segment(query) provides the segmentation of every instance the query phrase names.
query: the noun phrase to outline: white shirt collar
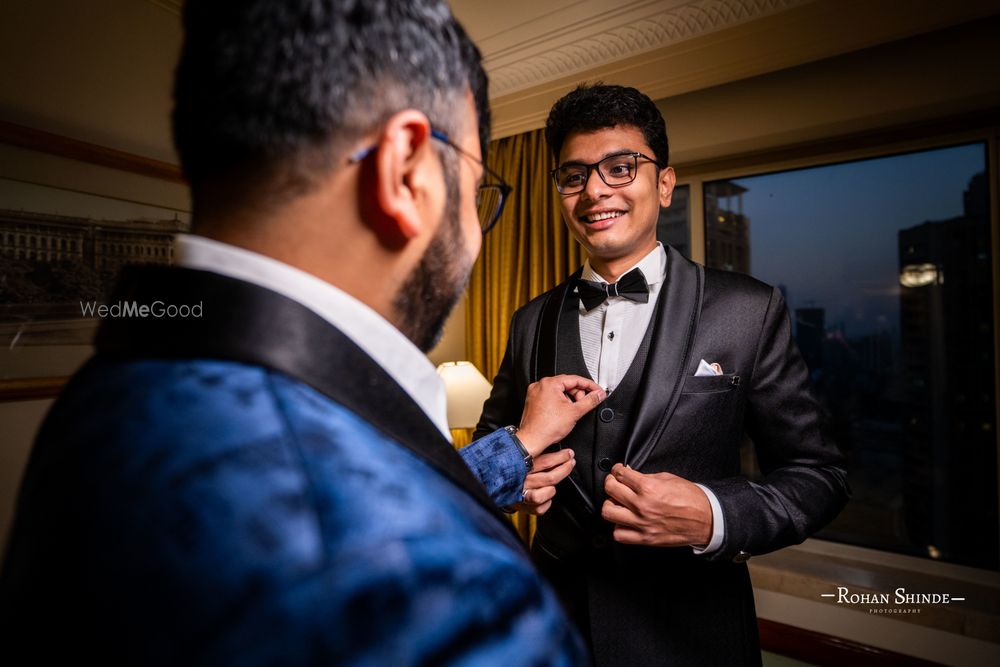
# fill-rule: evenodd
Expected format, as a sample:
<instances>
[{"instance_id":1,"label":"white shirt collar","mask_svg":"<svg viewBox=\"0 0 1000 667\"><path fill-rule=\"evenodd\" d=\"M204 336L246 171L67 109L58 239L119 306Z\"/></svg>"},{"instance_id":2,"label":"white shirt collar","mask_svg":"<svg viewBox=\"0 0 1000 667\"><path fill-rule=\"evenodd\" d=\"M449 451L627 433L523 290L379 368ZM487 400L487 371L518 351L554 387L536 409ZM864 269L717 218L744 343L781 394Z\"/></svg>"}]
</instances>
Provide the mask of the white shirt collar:
<instances>
[{"instance_id":1,"label":"white shirt collar","mask_svg":"<svg viewBox=\"0 0 1000 667\"><path fill-rule=\"evenodd\" d=\"M656 247L637 263L621 274L623 275L638 267L643 274L648 285L653 285L661 282L665 279L666 261L666 253L661 243L657 242ZM589 258L584 261L581 277L582 279L596 282L607 283L607 281L592 269Z\"/></svg>"},{"instance_id":2,"label":"white shirt collar","mask_svg":"<svg viewBox=\"0 0 1000 667\"><path fill-rule=\"evenodd\" d=\"M428 358L396 328L372 309L345 292L313 275L270 257L238 247L196 235L182 234L175 238L175 258L178 265L194 269L209 271L254 284L281 294L305 306L337 328L355 343L388 373L418 405L450 442L451 436L448 428L446 394L443 382Z\"/></svg>"}]
</instances>

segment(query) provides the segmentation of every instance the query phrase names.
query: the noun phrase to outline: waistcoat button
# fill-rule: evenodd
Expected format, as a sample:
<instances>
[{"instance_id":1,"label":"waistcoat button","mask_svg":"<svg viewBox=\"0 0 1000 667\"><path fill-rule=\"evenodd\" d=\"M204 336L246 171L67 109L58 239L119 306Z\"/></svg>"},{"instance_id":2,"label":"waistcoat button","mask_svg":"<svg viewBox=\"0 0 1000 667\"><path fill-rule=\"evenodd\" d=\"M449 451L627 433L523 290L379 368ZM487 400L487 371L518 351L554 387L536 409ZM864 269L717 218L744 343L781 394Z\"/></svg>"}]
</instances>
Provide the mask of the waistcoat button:
<instances>
[{"instance_id":1,"label":"waistcoat button","mask_svg":"<svg viewBox=\"0 0 1000 667\"><path fill-rule=\"evenodd\" d=\"M613 420L615 415L614 411L610 408L604 408L600 411L599 416L600 420L606 423Z\"/></svg>"},{"instance_id":2,"label":"waistcoat button","mask_svg":"<svg viewBox=\"0 0 1000 667\"><path fill-rule=\"evenodd\" d=\"M609 458L605 457L598 462L598 466L601 470L606 472L610 470L612 466L612 462Z\"/></svg>"}]
</instances>

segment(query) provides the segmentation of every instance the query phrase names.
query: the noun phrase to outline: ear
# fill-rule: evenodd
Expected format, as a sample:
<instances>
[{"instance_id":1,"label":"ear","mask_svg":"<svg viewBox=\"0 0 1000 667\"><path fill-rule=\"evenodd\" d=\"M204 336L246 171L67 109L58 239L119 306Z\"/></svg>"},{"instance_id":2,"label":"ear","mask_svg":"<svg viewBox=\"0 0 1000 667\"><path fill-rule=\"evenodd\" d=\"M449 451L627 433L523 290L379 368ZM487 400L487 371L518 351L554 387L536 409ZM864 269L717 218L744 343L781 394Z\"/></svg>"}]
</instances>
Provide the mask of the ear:
<instances>
[{"instance_id":1,"label":"ear","mask_svg":"<svg viewBox=\"0 0 1000 667\"><path fill-rule=\"evenodd\" d=\"M661 207L667 207L671 204L672 195L676 182L676 178L674 170L670 167L666 167L660 171L658 182L659 199Z\"/></svg>"},{"instance_id":2,"label":"ear","mask_svg":"<svg viewBox=\"0 0 1000 667\"><path fill-rule=\"evenodd\" d=\"M428 190L437 182L443 200L443 184L440 165L431 146L430 121L422 112L410 109L396 113L387 121L377 139L377 145L363 176L371 189L366 198L372 204L365 213L369 224L385 244L399 247L424 232L429 218L426 213Z\"/></svg>"}]
</instances>

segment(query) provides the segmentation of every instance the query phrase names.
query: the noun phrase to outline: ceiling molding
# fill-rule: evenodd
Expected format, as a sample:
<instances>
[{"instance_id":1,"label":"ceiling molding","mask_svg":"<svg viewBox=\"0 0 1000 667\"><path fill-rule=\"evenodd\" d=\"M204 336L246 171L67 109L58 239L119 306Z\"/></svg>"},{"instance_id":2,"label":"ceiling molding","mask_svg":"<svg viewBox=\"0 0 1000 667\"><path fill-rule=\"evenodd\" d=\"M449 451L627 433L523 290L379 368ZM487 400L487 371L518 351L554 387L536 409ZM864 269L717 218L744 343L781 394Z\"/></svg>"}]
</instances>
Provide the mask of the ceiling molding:
<instances>
[{"instance_id":1,"label":"ceiling molding","mask_svg":"<svg viewBox=\"0 0 1000 667\"><path fill-rule=\"evenodd\" d=\"M489 72L491 83L491 97L502 97L550 81L591 70L596 67L659 49L717 31L732 27L814 1L810 0L693 0L680 5L663 1L625 3L616 10L603 12L566 24L558 32L539 35L527 34L527 39L509 45L495 53L490 52L490 40L484 43L484 64Z\"/></svg>"},{"instance_id":2,"label":"ceiling molding","mask_svg":"<svg viewBox=\"0 0 1000 667\"><path fill-rule=\"evenodd\" d=\"M959 2L908 0L904 8L894 0L544 0L449 0L453 10L480 48L489 77L494 139L542 127L552 103L579 83L596 80L637 87L656 101L662 99L773 72L1000 13L996 0L963 0ZM145 0L171 15L181 15L184 0Z\"/></svg>"},{"instance_id":3,"label":"ceiling molding","mask_svg":"<svg viewBox=\"0 0 1000 667\"><path fill-rule=\"evenodd\" d=\"M633 86L657 100L757 76L932 31L996 14L1000 11L994 0L966 0L960 3L943 3L938 0L912 0L905 12L891 2L865 0L816 0L802 3L724 28L711 30L634 55L603 63L503 95L491 94L494 139L543 127L552 103L582 82L600 80L610 84ZM495 75L486 59L492 89Z\"/></svg>"}]
</instances>

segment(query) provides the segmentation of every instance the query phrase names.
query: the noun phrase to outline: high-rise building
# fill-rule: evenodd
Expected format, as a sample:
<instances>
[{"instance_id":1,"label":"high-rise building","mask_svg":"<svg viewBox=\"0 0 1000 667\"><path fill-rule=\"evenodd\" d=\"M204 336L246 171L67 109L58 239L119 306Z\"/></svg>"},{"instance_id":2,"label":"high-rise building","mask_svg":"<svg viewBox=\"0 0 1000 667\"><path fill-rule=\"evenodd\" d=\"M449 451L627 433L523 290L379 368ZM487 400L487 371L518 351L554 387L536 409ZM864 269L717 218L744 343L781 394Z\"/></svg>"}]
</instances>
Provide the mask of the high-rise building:
<instances>
[{"instance_id":1,"label":"high-rise building","mask_svg":"<svg viewBox=\"0 0 1000 667\"><path fill-rule=\"evenodd\" d=\"M899 231L901 361L903 378L904 474L904 517L911 539L960 563L994 569L998 566L997 501L993 319L990 224L987 215L988 197L984 173L974 176L964 194L964 215L950 219L925 223Z\"/></svg>"},{"instance_id":2,"label":"high-rise building","mask_svg":"<svg viewBox=\"0 0 1000 667\"><path fill-rule=\"evenodd\" d=\"M749 229L749 219L743 212L743 195L747 189L731 181L718 181L705 188L704 193L706 248L706 265L749 274L751 270L751 263Z\"/></svg>"}]
</instances>

